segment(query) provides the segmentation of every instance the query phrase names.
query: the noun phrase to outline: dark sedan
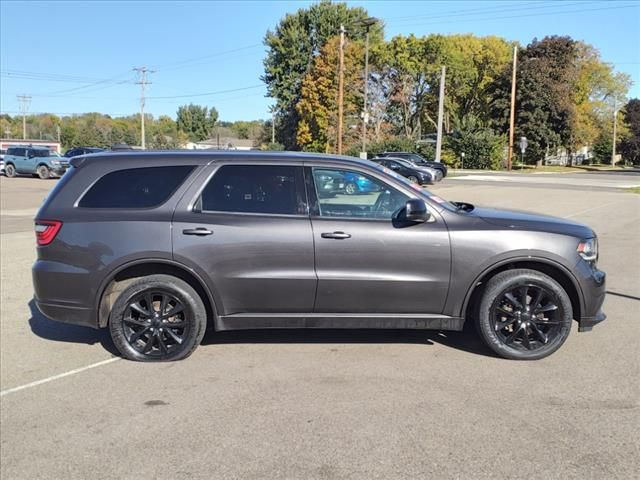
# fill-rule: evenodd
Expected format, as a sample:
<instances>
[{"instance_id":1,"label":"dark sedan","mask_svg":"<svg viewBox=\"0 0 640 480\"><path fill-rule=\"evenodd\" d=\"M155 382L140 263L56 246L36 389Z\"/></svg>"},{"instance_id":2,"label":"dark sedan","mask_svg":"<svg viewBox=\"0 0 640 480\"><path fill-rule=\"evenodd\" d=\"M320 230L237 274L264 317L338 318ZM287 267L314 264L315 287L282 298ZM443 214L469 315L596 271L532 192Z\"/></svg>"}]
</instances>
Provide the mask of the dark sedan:
<instances>
[{"instance_id":1,"label":"dark sedan","mask_svg":"<svg viewBox=\"0 0 640 480\"><path fill-rule=\"evenodd\" d=\"M437 180L431 172L422 169L407 161L397 158L374 158L372 161L382 166L390 169L414 183L422 185L429 185L434 184Z\"/></svg>"},{"instance_id":2,"label":"dark sedan","mask_svg":"<svg viewBox=\"0 0 640 480\"><path fill-rule=\"evenodd\" d=\"M422 166L436 169L441 172L443 177L446 177L448 172L448 167L444 164L440 162L430 161L418 154L410 152L385 152L381 154L380 153L379 157L389 157L400 158L408 161L418 166Z\"/></svg>"}]
</instances>

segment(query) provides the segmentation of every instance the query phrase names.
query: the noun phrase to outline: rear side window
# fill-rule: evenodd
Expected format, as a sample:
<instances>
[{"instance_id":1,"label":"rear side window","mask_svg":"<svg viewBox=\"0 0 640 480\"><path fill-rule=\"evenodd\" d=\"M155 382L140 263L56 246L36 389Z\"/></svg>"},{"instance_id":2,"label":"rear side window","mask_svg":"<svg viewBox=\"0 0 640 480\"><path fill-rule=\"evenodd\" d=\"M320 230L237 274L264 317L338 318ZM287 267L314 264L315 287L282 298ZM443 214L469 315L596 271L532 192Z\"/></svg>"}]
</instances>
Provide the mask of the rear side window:
<instances>
[{"instance_id":1,"label":"rear side window","mask_svg":"<svg viewBox=\"0 0 640 480\"><path fill-rule=\"evenodd\" d=\"M25 156L25 149L23 148L9 148L7 152L8 155L19 156Z\"/></svg>"},{"instance_id":2,"label":"rear side window","mask_svg":"<svg viewBox=\"0 0 640 480\"><path fill-rule=\"evenodd\" d=\"M304 188L302 167L292 166L260 165L224 165L218 170L204 189L198 206L203 211L241 212L248 213L277 214L304 214L306 208L302 193Z\"/></svg>"},{"instance_id":3,"label":"rear side window","mask_svg":"<svg viewBox=\"0 0 640 480\"><path fill-rule=\"evenodd\" d=\"M165 202L176 190L195 167L186 165L170 166L139 168L122 170L112 172L99 179L79 201L78 206L86 208L148 208L157 206Z\"/></svg>"}]
</instances>

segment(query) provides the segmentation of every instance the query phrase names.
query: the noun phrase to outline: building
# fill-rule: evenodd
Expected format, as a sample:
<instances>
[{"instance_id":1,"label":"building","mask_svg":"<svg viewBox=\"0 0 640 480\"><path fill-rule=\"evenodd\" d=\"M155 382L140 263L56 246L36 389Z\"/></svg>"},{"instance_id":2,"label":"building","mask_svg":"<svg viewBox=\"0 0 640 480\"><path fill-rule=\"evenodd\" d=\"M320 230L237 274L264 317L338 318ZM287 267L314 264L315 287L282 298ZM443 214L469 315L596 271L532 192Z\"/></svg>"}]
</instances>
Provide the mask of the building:
<instances>
[{"instance_id":1,"label":"building","mask_svg":"<svg viewBox=\"0 0 640 480\"><path fill-rule=\"evenodd\" d=\"M12 146L27 145L39 146L48 148L51 150L61 154L61 143L56 141L48 140L24 139L0 139L0 149L5 150Z\"/></svg>"}]
</instances>

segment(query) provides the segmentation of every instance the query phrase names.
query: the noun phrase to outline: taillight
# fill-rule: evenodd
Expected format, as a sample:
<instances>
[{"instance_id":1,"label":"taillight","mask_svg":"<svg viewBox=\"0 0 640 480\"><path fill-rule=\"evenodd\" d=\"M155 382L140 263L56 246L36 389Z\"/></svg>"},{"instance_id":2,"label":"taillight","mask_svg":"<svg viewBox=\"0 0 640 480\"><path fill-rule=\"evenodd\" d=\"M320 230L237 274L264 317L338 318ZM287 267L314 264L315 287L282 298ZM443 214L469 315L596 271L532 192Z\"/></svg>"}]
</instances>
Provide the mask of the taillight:
<instances>
[{"instance_id":1,"label":"taillight","mask_svg":"<svg viewBox=\"0 0 640 480\"><path fill-rule=\"evenodd\" d=\"M51 243L54 239L62 226L62 222L54 220L39 220L35 222L35 228L37 243L40 246L45 246Z\"/></svg>"}]
</instances>

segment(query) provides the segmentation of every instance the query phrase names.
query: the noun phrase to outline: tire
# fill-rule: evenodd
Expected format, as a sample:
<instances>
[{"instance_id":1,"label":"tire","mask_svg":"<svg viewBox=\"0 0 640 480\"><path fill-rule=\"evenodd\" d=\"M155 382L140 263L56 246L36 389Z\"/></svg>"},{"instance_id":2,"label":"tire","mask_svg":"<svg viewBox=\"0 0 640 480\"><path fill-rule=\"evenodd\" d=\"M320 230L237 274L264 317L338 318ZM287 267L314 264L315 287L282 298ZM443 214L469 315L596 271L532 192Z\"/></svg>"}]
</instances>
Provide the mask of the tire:
<instances>
[{"instance_id":1,"label":"tire","mask_svg":"<svg viewBox=\"0 0 640 480\"><path fill-rule=\"evenodd\" d=\"M40 179L49 179L50 177L50 172L49 168L45 165L41 165L37 167L37 174Z\"/></svg>"},{"instance_id":2,"label":"tire","mask_svg":"<svg viewBox=\"0 0 640 480\"><path fill-rule=\"evenodd\" d=\"M547 275L534 270L524 269L503 271L490 279L481 298L476 318L476 325L481 337L487 346L503 358L518 360L536 360L549 356L561 347L568 337L571 329L573 315L571 302L566 292L559 283Z\"/></svg>"},{"instance_id":3,"label":"tire","mask_svg":"<svg viewBox=\"0 0 640 480\"><path fill-rule=\"evenodd\" d=\"M347 183L345 187L345 193L348 195L353 195L357 193L358 193L358 187L356 183L350 182L351 183Z\"/></svg>"},{"instance_id":4,"label":"tire","mask_svg":"<svg viewBox=\"0 0 640 480\"><path fill-rule=\"evenodd\" d=\"M186 358L196 349L204 336L207 320L205 307L198 293L186 282L173 276L158 274L135 279L123 289L114 304L109 317L109 328L113 342L124 358L137 361L173 361ZM168 316L172 311L176 314Z\"/></svg>"},{"instance_id":5,"label":"tire","mask_svg":"<svg viewBox=\"0 0 640 480\"><path fill-rule=\"evenodd\" d=\"M6 164L5 169L5 173L6 177L11 178L15 178L16 176L16 170L14 165L12 164Z\"/></svg>"},{"instance_id":6,"label":"tire","mask_svg":"<svg viewBox=\"0 0 640 480\"><path fill-rule=\"evenodd\" d=\"M419 184L419 179L415 176L412 175L407 177L408 180L413 183Z\"/></svg>"}]
</instances>

